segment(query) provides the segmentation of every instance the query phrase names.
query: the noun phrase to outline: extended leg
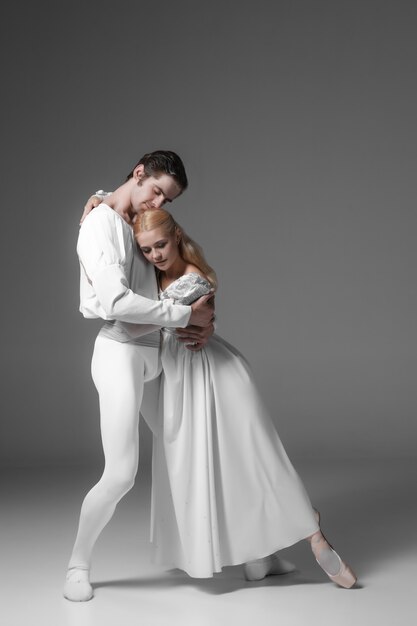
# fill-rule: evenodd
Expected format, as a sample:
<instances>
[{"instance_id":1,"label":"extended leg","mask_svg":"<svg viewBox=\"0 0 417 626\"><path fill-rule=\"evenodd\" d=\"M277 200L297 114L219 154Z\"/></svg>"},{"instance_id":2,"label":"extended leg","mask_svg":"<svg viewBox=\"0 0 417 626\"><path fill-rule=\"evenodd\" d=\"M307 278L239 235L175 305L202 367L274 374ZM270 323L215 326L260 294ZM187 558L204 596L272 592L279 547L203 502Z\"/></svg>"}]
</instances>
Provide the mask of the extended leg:
<instances>
[{"instance_id":1,"label":"extended leg","mask_svg":"<svg viewBox=\"0 0 417 626\"><path fill-rule=\"evenodd\" d=\"M89 600L92 596L92 588L88 581L88 576L93 548L99 535L111 518L118 502L133 486L138 464L139 445L138 432L139 411L143 393L144 367L144 360L139 347L98 338L93 356L92 369L93 377L100 397L100 422L105 465L102 477L86 496L82 505L78 531L70 562L64 594L68 599L78 601Z\"/></svg>"}]
</instances>

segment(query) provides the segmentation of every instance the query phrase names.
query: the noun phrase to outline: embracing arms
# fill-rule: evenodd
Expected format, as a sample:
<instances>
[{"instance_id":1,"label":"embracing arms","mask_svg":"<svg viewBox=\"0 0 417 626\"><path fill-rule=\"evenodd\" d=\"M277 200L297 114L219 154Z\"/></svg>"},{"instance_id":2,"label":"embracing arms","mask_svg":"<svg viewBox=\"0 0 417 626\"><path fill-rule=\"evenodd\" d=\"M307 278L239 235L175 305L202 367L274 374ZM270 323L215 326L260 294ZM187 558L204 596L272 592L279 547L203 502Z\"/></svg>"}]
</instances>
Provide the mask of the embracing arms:
<instances>
[{"instance_id":1,"label":"embracing arms","mask_svg":"<svg viewBox=\"0 0 417 626\"><path fill-rule=\"evenodd\" d=\"M214 313L207 303L209 295L191 306L179 306L153 299L154 287L154 276L152 268L145 266L141 277L141 290L147 297L134 292L129 281L131 264L135 261L135 244L132 238L130 228L118 214L103 205L86 218L81 226L77 248L81 269L81 310L85 317L99 317L131 323L173 327L185 327L189 323L204 326L210 323Z\"/></svg>"},{"instance_id":2,"label":"embracing arms","mask_svg":"<svg viewBox=\"0 0 417 626\"><path fill-rule=\"evenodd\" d=\"M149 322L163 326L176 325L179 340L185 343L187 348L192 351L198 351L205 345L214 332L214 297L212 293L201 298L191 305L191 313L188 319L188 324L180 323L176 324ZM92 195L87 201L80 221L81 225L94 208L98 206L109 193L101 190ZM129 287L124 276L112 276L112 283L118 282L118 289L112 293L116 294L125 294ZM109 315L118 314L115 310L115 306L108 303L112 306L108 307ZM104 288L104 299L106 299L106 287L105 278L99 282ZM133 296L141 297L129 290L130 292L128 296L131 300ZM126 304L129 299L122 299L122 304ZM114 301L120 310L120 301ZM159 302L151 301L155 304L160 304ZM118 317L112 317L115 319L121 319Z\"/></svg>"}]
</instances>

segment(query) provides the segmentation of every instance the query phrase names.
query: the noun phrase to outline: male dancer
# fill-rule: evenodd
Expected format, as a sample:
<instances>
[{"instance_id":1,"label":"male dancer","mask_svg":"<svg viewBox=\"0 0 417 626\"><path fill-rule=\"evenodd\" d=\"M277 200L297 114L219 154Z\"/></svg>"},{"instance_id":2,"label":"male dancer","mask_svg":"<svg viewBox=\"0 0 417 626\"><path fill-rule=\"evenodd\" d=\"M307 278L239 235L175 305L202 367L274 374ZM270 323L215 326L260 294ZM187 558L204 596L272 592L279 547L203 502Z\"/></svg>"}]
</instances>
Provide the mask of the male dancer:
<instances>
[{"instance_id":1,"label":"male dancer","mask_svg":"<svg viewBox=\"0 0 417 626\"><path fill-rule=\"evenodd\" d=\"M100 408L100 422L105 463L104 471L99 481L87 494L82 505L77 536L69 564L63 596L72 601L87 601L93 596L89 575L93 547L99 535L112 516L118 502L133 485L138 465L138 422L145 381L155 378L159 372L159 327L185 327L189 325L207 329L202 331L194 330L203 345L212 332L213 308L208 301L211 296L204 296L190 306L181 306L157 300L157 287L153 268L138 252L131 226L139 210L156 208L177 198L188 185L182 160L174 152L158 151L144 155L124 183L84 219L80 231L77 248L81 270L80 295L80 310L86 318L102 318L106 321L96 340L92 362L92 376L99 394Z\"/></svg>"}]
</instances>

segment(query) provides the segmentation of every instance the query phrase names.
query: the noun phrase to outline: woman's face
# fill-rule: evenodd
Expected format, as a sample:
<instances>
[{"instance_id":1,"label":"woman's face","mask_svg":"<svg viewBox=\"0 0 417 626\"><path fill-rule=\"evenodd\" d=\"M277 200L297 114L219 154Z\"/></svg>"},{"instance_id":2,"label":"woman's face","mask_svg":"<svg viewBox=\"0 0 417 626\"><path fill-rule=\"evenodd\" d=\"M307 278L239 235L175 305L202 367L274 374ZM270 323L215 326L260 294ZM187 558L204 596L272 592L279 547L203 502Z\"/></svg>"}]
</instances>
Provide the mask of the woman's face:
<instances>
[{"instance_id":1,"label":"woman's face","mask_svg":"<svg viewBox=\"0 0 417 626\"><path fill-rule=\"evenodd\" d=\"M156 229L137 234L136 238L140 248L144 256L149 262L162 271L168 270L180 257L176 235L167 233L163 228L156 228Z\"/></svg>"}]
</instances>

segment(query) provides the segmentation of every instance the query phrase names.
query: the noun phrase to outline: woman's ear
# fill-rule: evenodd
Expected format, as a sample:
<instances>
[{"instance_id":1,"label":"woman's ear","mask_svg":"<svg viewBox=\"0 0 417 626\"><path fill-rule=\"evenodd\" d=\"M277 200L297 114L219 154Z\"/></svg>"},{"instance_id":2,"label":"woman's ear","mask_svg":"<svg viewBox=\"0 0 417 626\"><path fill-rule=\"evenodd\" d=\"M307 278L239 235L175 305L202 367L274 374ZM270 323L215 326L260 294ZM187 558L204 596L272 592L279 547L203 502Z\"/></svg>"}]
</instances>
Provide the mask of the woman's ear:
<instances>
[{"instance_id":1,"label":"woman's ear","mask_svg":"<svg viewBox=\"0 0 417 626\"><path fill-rule=\"evenodd\" d=\"M176 239L177 244L179 244L181 240L182 236L182 230L181 232L180 228L176 227L175 229L175 233Z\"/></svg>"}]
</instances>

